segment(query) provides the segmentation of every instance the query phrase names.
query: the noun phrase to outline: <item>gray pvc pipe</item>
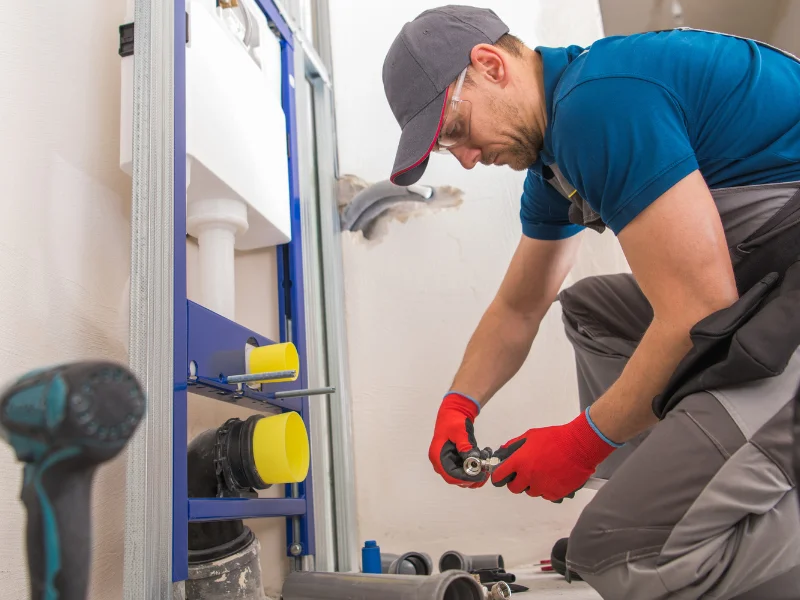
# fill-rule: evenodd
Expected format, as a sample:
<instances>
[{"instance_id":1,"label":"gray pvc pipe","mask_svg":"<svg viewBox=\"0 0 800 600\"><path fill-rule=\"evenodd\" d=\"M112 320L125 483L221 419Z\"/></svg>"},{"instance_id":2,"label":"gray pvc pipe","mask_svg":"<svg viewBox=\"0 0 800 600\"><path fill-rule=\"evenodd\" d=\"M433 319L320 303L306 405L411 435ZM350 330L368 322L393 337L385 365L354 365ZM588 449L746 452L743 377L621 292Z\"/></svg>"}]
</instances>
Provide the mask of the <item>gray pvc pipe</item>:
<instances>
[{"instance_id":1,"label":"gray pvc pipe","mask_svg":"<svg viewBox=\"0 0 800 600\"><path fill-rule=\"evenodd\" d=\"M378 598L382 600L484 600L484 587L469 575L458 571L449 572L425 577L405 575L392 575L309 572L291 572L285 581L282 592L282 600L374 600Z\"/></svg>"},{"instance_id":2,"label":"gray pvc pipe","mask_svg":"<svg viewBox=\"0 0 800 600\"><path fill-rule=\"evenodd\" d=\"M447 551L441 557L439 563L439 569L442 573L453 570L471 571L481 569L504 569L504 561L502 555L465 555L455 551Z\"/></svg>"},{"instance_id":3,"label":"gray pvc pipe","mask_svg":"<svg viewBox=\"0 0 800 600\"><path fill-rule=\"evenodd\" d=\"M381 553L381 559L382 573L389 574L414 575L433 575L433 564L429 555L421 552L409 552L402 555L391 554L387 553Z\"/></svg>"},{"instance_id":4,"label":"gray pvc pipe","mask_svg":"<svg viewBox=\"0 0 800 600\"><path fill-rule=\"evenodd\" d=\"M413 564L407 560L399 561L399 555L381 552L381 572L384 574L391 574L414 575L418 574Z\"/></svg>"},{"instance_id":5,"label":"gray pvc pipe","mask_svg":"<svg viewBox=\"0 0 800 600\"><path fill-rule=\"evenodd\" d=\"M423 203L427 202L432 196L432 188L425 188L425 186L411 186L407 188L393 184L389 181L382 181L372 185L358 193L345 208L341 217L341 230L358 231L368 226L381 214L396 204L409 201Z\"/></svg>"}]
</instances>

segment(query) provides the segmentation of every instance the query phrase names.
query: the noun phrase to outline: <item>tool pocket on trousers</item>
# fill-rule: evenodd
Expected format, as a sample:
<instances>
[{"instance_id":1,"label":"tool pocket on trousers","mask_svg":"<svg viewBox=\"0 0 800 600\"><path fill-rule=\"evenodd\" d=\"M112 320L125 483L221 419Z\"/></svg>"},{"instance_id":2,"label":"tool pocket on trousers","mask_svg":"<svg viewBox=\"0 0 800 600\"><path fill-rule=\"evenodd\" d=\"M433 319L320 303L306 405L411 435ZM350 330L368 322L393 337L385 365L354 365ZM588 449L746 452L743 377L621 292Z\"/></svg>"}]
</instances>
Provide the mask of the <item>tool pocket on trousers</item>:
<instances>
[{"instance_id":1,"label":"tool pocket on trousers","mask_svg":"<svg viewBox=\"0 0 800 600\"><path fill-rule=\"evenodd\" d=\"M779 282L778 273L770 273L750 289L733 305L710 315L696 324L690 332L692 347L673 373L663 392L653 400L653 412L661 419L685 397L692 393L775 375L784 367L790 356L774 345L793 336L786 336L786 329L774 331L772 327L763 328L780 317L785 307L763 303ZM755 327L750 327L751 322L765 306L771 308Z\"/></svg>"}]
</instances>

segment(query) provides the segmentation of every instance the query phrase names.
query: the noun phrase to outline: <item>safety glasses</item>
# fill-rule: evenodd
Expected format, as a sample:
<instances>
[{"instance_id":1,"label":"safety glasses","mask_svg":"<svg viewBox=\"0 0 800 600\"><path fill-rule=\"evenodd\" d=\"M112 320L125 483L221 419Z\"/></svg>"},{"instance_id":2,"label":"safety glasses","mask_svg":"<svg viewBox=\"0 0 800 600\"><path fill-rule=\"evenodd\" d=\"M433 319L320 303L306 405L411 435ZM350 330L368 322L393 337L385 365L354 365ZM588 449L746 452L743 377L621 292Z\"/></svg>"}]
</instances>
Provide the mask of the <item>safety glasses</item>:
<instances>
[{"instance_id":1,"label":"safety glasses","mask_svg":"<svg viewBox=\"0 0 800 600\"><path fill-rule=\"evenodd\" d=\"M471 105L469 101L464 100L460 97L467 71L468 66L461 73L457 81L456 87L446 109L444 120L434 151L440 153L447 153L454 147L468 139L470 128Z\"/></svg>"}]
</instances>

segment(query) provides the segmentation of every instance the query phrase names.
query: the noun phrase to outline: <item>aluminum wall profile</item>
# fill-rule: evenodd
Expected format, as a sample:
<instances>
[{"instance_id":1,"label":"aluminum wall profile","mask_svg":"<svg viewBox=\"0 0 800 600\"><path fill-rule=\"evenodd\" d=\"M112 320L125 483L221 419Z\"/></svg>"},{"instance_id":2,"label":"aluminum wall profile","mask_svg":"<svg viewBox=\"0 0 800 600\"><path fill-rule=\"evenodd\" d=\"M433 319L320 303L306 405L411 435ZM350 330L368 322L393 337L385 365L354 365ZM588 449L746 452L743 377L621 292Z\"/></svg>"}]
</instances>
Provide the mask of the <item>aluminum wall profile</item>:
<instances>
[{"instance_id":1,"label":"aluminum wall profile","mask_svg":"<svg viewBox=\"0 0 800 600\"><path fill-rule=\"evenodd\" d=\"M297 30L296 24L287 17L287 22L294 35L297 73L304 67L307 85L297 84L298 130L305 254L307 331L309 352L314 344L324 342L325 364L316 365L317 376L327 372L327 382L337 390L327 403L322 399L315 403L312 424L316 434L316 444L312 444L312 456L317 468L315 475L315 512L317 516L317 570L351 572L360 570L360 554L357 536L356 496L352 436L351 395L345 319L343 267L339 220L336 197L337 153L335 114L332 81L333 74L328 71L330 60L330 27L327 0L316 0L312 3L315 25L315 47L310 40L312 35ZM275 3L285 12L280 2ZM325 474L319 471L327 466ZM315 240L306 239L314 234Z\"/></svg>"},{"instance_id":2,"label":"aluminum wall profile","mask_svg":"<svg viewBox=\"0 0 800 600\"><path fill-rule=\"evenodd\" d=\"M172 472L171 463L173 440L173 325L181 316L174 311L176 277L185 288L185 278L174 271L175 249L186 241L174 239L173 223L184 202L175 203L175 198L184 198L185 183L174 171L174 161L183 144L174 134L176 112L173 91L184 87L175 81L175 61L182 61L182 57L174 56L174 38L182 39L184 19L174 19L175 13L184 14L183 0L135 0L135 52L134 68L131 257L131 304L129 354L130 366L142 382L148 401L145 418L127 448L126 539L124 554L124 599L170 600L172 596L171 574L172 558Z\"/></svg>"}]
</instances>

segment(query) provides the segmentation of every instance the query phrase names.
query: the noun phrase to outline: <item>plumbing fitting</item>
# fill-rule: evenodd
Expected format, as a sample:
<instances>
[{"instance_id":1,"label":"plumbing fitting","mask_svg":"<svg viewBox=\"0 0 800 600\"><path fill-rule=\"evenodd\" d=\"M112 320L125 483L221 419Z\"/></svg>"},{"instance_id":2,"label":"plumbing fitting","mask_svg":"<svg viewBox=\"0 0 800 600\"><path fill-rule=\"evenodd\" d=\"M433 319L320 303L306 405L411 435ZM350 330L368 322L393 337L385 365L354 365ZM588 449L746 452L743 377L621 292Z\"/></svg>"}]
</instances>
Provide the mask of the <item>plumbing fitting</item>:
<instances>
[{"instance_id":1,"label":"plumbing fitting","mask_svg":"<svg viewBox=\"0 0 800 600\"><path fill-rule=\"evenodd\" d=\"M463 469L468 476L476 476L483 472L491 473L500 462L500 459L496 457L491 457L487 459L483 459L476 457L468 457L464 462Z\"/></svg>"},{"instance_id":2,"label":"plumbing fitting","mask_svg":"<svg viewBox=\"0 0 800 600\"><path fill-rule=\"evenodd\" d=\"M193 439L187 449L188 498L237 497L257 498L257 490L265 489L276 483L294 483L306 478L309 461L309 449L307 433L302 420L297 413L289 412L269 417L254 415L243 421L237 418L230 419L218 428L207 430ZM224 520L189 524L188 530L189 564L196 565L223 559L244 551L252 543L253 533L239 520Z\"/></svg>"},{"instance_id":3,"label":"plumbing fitting","mask_svg":"<svg viewBox=\"0 0 800 600\"><path fill-rule=\"evenodd\" d=\"M401 575L311 572L296 571L289 574L283 586L282 600L370 600L377 598L384 600L486 600L483 586L467 573L455 571L424 577Z\"/></svg>"},{"instance_id":4,"label":"plumbing fitting","mask_svg":"<svg viewBox=\"0 0 800 600\"><path fill-rule=\"evenodd\" d=\"M381 562L382 572L386 574L415 575L433 575L433 565L432 560L428 554L417 552L408 552L402 555L386 553L381 553Z\"/></svg>"},{"instance_id":5,"label":"plumbing fitting","mask_svg":"<svg viewBox=\"0 0 800 600\"><path fill-rule=\"evenodd\" d=\"M483 588L487 590L487 600L507 600L511 598L511 590L509 585L504 582L498 582L493 584L491 588Z\"/></svg>"},{"instance_id":6,"label":"plumbing fitting","mask_svg":"<svg viewBox=\"0 0 800 600\"><path fill-rule=\"evenodd\" d=\"M490 588L488 585L481 583L480 575L476 574L472 574L473 578L480 583L484 591L484 596L485 600L509 600L511 597L511 587L503 581L492 584Z\"/></svg>"},{"instance_id":7,"label":"plumbing fitting","mask_svg":"<svg viewBox=\"0 0 800 600\"><path fill-rule=\"evenodd\" d=\"M470 572L485 569L505 569L504 562L502 555L465 555L455 551L448 551L441 556L439 562L439 571L443 573L447 571L457 570Z\"/></svg>"},{"instance_id":8,"label":"plumbing fitting","mask_svg":"<svg viewBox=\"0 0 800 600\"><path fill-rule=\"evenodd\" d=\"M397 204L408 202L427 203L433 196L435 191L431 187L422 185L398 186L388 181L381 181L370 186L358 193L343 210L340 221L341 230L358 231L367 231L379 216Z\"/></svg>"}]
</instances>

